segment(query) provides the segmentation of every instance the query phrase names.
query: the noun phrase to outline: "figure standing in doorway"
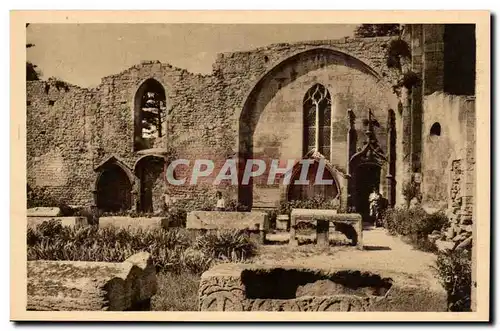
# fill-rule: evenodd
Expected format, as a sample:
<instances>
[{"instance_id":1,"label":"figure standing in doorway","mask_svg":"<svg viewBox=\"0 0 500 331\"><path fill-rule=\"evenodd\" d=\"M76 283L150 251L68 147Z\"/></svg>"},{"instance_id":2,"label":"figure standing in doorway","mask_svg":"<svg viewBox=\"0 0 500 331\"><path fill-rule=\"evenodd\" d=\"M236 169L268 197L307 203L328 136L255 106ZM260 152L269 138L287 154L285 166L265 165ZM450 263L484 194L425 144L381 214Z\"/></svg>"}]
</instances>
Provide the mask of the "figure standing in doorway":
<instances>
[{"instance_id":1,"label":"figure standing in doorway","mask_svg":"<svg viewBox=\"0 0 500 331\"><path fill-rule=\"evenodd\" d=\"M375 227L380 226L381 220L380 214L381 204L382 197L376 187L374 187L372 192L369 196L369 200L370 216L375 222Z\"/></svg>"}]
</instances>

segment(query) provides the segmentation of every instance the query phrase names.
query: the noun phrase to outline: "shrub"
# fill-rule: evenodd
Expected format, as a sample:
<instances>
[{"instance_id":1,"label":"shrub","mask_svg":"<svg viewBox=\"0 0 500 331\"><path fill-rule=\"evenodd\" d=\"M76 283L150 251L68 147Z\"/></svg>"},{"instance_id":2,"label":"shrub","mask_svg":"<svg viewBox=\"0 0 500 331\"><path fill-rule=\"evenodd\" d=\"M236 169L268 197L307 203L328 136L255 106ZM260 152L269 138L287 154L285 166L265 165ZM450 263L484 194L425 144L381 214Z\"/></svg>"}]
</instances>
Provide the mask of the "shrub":
<instances>
[{"instance_id":1,"label":"shrub","mask_svg":"<svg viewBox=\"0 0 500 331\"><path fill-rule=\"evenodd\" d=\"M121 262L130 256L141 251L149 252L158 271L167 271L179 273L187 271L198 274L208 270L217 260L232 261L240 261L254 255L256 246L245 233L234 231L221 231L200 236L194 242L186 229L166 229L118 228L112 227L98 228L97 226L71 227L62 226L58 221L50 220L28 229L27 238L28 250L27 255L29 260L58 260L81 261Z\"/></svg>"},{"instance_id":2,"label":"shrub","mask_svg":"<svg viewBox=\"0 0 500 331\"><path fill-rule=\"evenodd\" d=\"M226 260L235 262L247 259L255 255L256 249L256 244L252 241L250 239L249 235L243 231L237 230L220 230L218 231L210 231L197 238L194 244L194 248L199 250L206 255L216 259Z\"/></svg>"},{"instance_id":3,"label":"shrub","mask_svg":"<svg viewBox=\"0 0 500 331\"><path fill-rule=\"evenodd\" d=\"M435 245L428 240L428 235L435 231L440 231L448 222L446 215L442 212L438 212L430 214L420 207L413 208L397 208L387 210L384 215L384 226L391 235L400 235L406 237L411 244L417 249L429 252L435 252L437 249Z\"/></svg>"},{"instance_id":4,"label":"shrub","mask_svg":"<svg viewBox=\"0 0 500 331\"><path fill-rule=\"evenodd\" d=\"M440 282L446 291L448 296L448 310L456 312L467 311L471 311L471 287L472 283L471 278L471 255L470 251L464 250L446 250L438 253L436 264L434 268L437 272Z\"/></svg>"}]
</instances>

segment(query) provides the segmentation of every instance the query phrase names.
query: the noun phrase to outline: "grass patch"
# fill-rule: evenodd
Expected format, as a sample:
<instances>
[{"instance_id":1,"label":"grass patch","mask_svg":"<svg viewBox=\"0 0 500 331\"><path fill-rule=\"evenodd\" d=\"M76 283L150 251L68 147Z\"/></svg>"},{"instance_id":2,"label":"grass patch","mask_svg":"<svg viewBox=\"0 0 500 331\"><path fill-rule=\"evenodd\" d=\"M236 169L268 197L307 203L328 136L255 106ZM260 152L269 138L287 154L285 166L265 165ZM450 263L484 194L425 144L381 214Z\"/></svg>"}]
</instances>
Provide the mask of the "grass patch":
<instances>
[{"instance_id":1,"label":"grass patch","mask_svg":"<svg viewBox=\"0 0 500 331\"><path fill-rule=\"evenodd\" d=\"M198 311L198 291L200 280L200 276L192 273L184 272L178 274L169 272L164 272L157 274L158 288L158 292L152 299L152 311Z\"/></svg>"}]
</instances>

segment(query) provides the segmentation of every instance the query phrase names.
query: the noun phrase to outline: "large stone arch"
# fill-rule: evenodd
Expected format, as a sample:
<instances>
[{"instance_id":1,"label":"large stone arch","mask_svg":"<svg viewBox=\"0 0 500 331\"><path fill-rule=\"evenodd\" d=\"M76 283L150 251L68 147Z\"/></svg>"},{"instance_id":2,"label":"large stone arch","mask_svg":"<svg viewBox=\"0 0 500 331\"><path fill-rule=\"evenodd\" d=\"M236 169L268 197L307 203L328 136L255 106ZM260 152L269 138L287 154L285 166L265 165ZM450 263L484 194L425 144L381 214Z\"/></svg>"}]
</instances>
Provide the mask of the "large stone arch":
<instances>
[{"instance_id":1,"label":"large stone arch","mask_svg":"<svg viewBox=\"0 0 500 331\"><path fill-rule=\"evenodd\" d=\"M254 133L262 113L267 105L276 95L279 91L311 71L323 69L329 66L336 65L349 68L357 72L368 76L385 90L391 90L382 79L380 74L364 62L355 57L335 49L327 47L317 47L300 52L288 57L280 62L261 77L246 96L243 105L236 114L238 126L237 144L236 148L240 162L239 169L239 177L241 182L242 174L246 160L255 158L254 151ZM253 206L253 184L252 179L248 185L239 185L238 198L243 205ZM289 72L289 76L284 77L282 72ZM327 84L329 82L319 81L316 83ZM347 162L341 162L344 167ZM302 157L297 154L297 158ZM339 188L340 192L344 188ZM327 86L328 90L332 88Z\"/></svg>"}]
</instances>

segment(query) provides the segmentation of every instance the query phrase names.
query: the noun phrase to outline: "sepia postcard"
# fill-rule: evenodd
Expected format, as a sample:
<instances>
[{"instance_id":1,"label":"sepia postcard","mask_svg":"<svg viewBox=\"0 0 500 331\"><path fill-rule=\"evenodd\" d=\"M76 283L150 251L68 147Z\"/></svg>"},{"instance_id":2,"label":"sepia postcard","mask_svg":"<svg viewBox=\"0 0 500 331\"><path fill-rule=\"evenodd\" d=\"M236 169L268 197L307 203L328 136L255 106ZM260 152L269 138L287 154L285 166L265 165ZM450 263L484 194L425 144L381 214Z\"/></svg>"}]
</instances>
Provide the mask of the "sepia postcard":
<instances>
[{"instance_id":1,"label":"sepia postcard","mask_svg":"<svg viewBox=\"0 0 500 331\"><path fill-rule=\"evenodd\" d=\"M12 11L11 24L11 321L490 321L490 13L486 11L184 11Z\"/></svg>"}]
</instances>

